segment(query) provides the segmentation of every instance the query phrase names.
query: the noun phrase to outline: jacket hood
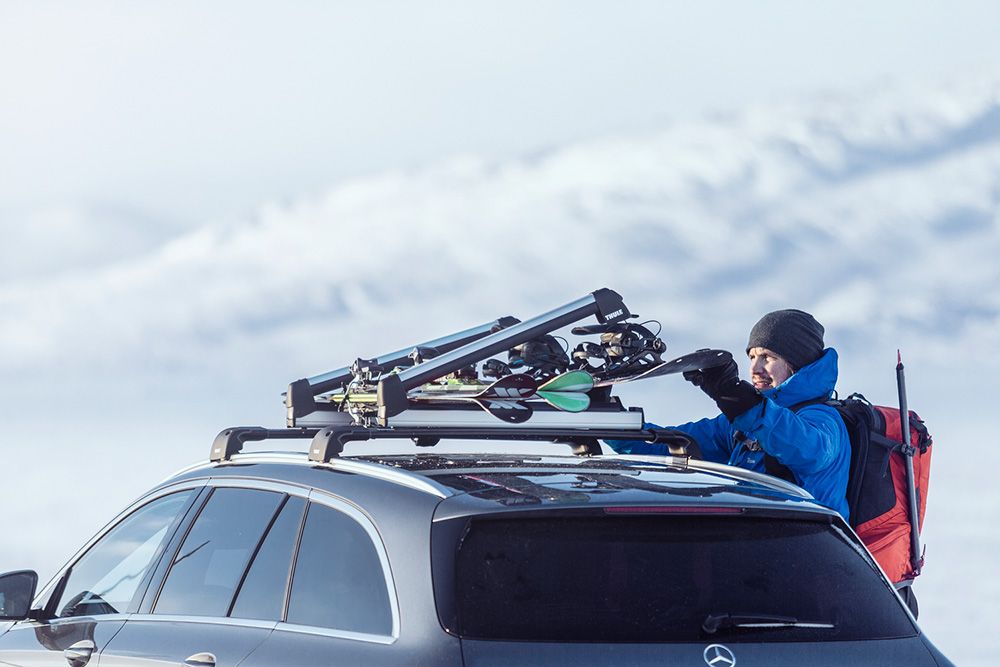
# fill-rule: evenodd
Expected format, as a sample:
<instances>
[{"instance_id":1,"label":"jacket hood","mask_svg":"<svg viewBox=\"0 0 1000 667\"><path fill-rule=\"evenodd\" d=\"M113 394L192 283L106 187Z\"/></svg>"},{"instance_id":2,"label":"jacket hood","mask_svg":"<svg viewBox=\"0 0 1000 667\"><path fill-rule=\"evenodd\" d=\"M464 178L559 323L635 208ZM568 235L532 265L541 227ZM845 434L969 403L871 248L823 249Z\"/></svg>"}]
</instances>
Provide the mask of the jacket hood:
<instances>
[{"instance_id":1,"label":"jacket hood","mask_svg":"<svg viewBox=\"0 0 1000 667\"><path fill-rule=\"evenodd\" d=\"M770 398L782 407L790 407L802 402L820 398L829 398L833 393L838 377L838 354L834 348L826 348L822 356L814 362L800 369L779 386L761 392L763 396Z\"/></svg>"}]
</instances>

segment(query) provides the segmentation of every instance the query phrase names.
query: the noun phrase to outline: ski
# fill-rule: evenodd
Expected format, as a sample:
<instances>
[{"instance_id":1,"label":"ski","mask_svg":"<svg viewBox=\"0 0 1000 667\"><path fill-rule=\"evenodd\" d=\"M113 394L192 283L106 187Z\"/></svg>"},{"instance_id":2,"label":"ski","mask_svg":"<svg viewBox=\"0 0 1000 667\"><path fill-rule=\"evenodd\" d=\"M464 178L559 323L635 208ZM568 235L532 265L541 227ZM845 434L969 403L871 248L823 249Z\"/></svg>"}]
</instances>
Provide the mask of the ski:
<instances>
[{"instance_id":1,"label":"ski","mask_svg":"<svg viewBox=\"0 0 1000 667\"><path fill-rule=\"evenodd\" d=\"M625 383L648 378L710 368L727 364L733 357L727 350L703 349L653 366L639 373L622 377L602 379L594 383L594 387L602 387Z\"/></svg>"},{"instance_id":2,"label":"ski","mask_svg":"<svg viewBox=\"0 0 1000 667\"><path fill-rule=\"evenodd\" d=\"M588 372L581 370L571 370L555 376L544 382L537 387L537 392L589 392L594 386L594 379Z\"/></svg>"},{"instance_id":3,"label":"ski","mask_svg":"<svg viewBox=\"0 0 1000 667\"><path fill-rule=\"evenodd\" d=\"M473 398L471 402L476 404L491 415L503 421L510 423L522 423L530 419L533 414L533 410L530 405L523 401L517 400L507 400L487 398Z\"/></svg>"},{"instance_id":4,"label":"ski","mask_svg":"<svg viewBox=\"0 0 1000 667\"><path fill-rule=\"evenodd\" d=\"M426 386L408 394L408 400L474 400L478 399L519 400L529 397L535 393L538 388L538 382L528 374L512 374L503 377L488 385L440 385L440 389L436 386ZM455 390L449 387L460 387Z\"/></svg>"},{"instance_id":5,"label":"ski","mask_svg":"<svg viewBox=\"0 0 1000 667\"><path fill-rule=\"evenodd\" d=\"M409 393L408 398L412 400L450 400L484 398L509 399L521 399L533 395L538 388L538 383L533 377L527 374L510 374L502 377L491 384L479 383L459 383L433 384L425 385L420 388Z\"/></svg>"},{"instance_id":6,"label":"ski","mask_svg":"<svg viewBox=\"0 0 1000 667\"><path fill-rule=\"evenodd\" d=\"M509 423L520 423L530 418L533 412L532 408L522 400L515 400L493 397L479 398L475 396L435 395L430 396L416 395L409 398L415 402L426 403L442 403L455 402L472 403L497 418ZM334 394L329 397L330 403L341 404L352 404L371 407L377 405L377 395L373 392L361 392L352 394Z\"/></svg>"},{"instance_id":7,"label":"ski","mask_svg":"<svg viewBox=\"0 0 1000 667\"><path fill-rule=\"evenodd\" d=\"M419 394L409 397L416 400L433 400L443 398L447 400L464 400L472 402L495 417L509 423L522 423L530 419L533 413L532 408L521 399L525 398L534 394L538 386L536 381L531 376L524 374L512 374L501 378L476 394L470 396L454 395L446 395L442 397L431 397Z\"/></svg>"},{"instance_id":8,"label":"ski","mask_svg":"<svg viewBox=\"0 0 1000 667\"><path fill-rule=\"evenodd\" d=\"M590 406L591 401L589 395L583 392L563 391L547 391L539 389L536 393L536 395L550 405L563 411L570 412L581 412L587 410Z\"/></svg>"},{"instance_id":9,"label":"ski","mask_svg":"<svg viewBox=\"0 0 1000 667\"><path fill-rule=\"evenodd\" d=\"M552 377L537 385L535 391L562 392L588 392L594 387L594 378L590 373L580 370L572 370ZM437 395L458 397L463 396L471 397L480 394L485 388L499 386L495 383L488 385L481 383L466 383L450 381L444 384L428 384L409 394L410 398L433 396ZM532 394L523 392L519 397L524 399Z\"/></svg>"},{"instance_id":10,"label":"ski","mask_svg":"<svg viewBox=\"0 0 1000 667\"><path fill-rule=\"evenodd\" d=\"M426 388L409 396L411 400L421 401L462 400L474 402L492 415L511 423L520 423L530 418L532 410L525 400L536 396L557 409L568 412L581 412L590 408L590 397L586 394L594 385L593 377L585 371L570 371L553 377L539 385L531 376L524 374L514 374L501 378L486 388L474 394L460 393L462 389L450 389L449 385L443 385L441 389Z\"/></svg>"},{"instance_id":11,"label":"ski","mask_svg":"<svg viewBox=\"0 0 1000 667\"><path fill-rule=\"evenodd\" d=\"M593 377L585 371L570 371L548 379L540 385L528 374L514 374L503 377L489 385L469 384L458 383L426 386L408 395L408 400L420 402L460 401L473 403L497 418L510 423L520 423L527 420L533 412L525 400L536 396L557 409L568 412L581 412L590 408L590 397L586 394L594 385ZM376 395L370 391L330 395L329 400L336 403L376 404Z\"/></svg>"},{"instance_id":12,"label":"ski","mask_svg":"<svg viewBox=\"0 0 1000 667\"><path fill-rule=\"evenodd\" d=\"M503 377L484 387L477 387L474 393L459 393L455 391L445 393L429 391L415 392L408 396L409 401L457 401L473 403L493 416L508 423L521 423L528 420L533 414L532 408L521 400L534 394L538 385L532 376L524 374L514 374ZM361 392L354 394L347 393L330 395L330 401L338 403L352 403L373 405L377 403L377 394L370 392Z\"/></svg>"}]
</instances>

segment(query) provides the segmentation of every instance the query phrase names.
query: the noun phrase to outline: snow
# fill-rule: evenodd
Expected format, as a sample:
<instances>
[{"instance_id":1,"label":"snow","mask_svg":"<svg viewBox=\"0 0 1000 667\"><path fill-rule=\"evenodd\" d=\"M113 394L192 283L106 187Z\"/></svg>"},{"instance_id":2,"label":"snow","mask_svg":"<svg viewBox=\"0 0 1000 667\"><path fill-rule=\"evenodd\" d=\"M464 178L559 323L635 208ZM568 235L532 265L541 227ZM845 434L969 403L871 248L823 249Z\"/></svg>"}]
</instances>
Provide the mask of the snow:
<instances>
[{"instance_id":1,"label":"snow","mask_svg":"<svg viewBox=\"0 0 1000 667\"><path fill-rule=\"evenodd\" d=\"M793 306L812 312L827 328L827 341L841 351L841 393L859 390L880 404L895 401L894 355L901 348L910 381L910 405L926 419L937 442L925 532L928 568L917 584L923 629L958 664L975 664L1000 649L993 613L1000 605L1000 584L990 574L1000 542L994 526L1000 499L990 466L995 376L1000 369L1000 76L934 83L923 82L817 97L566 145L514 160L492 161L470 156L338 184L313 198L267 204L245 219L167 234L147 232L101 210L28 211L23 219L55 220L56 238L23 231L4 247L0 305L0 396L7 432L8 510L0 520L0 534L20 536L0 553L0 570L34 566L45 577L132 498L176 468L204 457L217 430L238 423L283 424L279 394L288 382L507 315L527 318L607 285L621 293L634 313L661 321L669 355L707 346L740 350L750 326L767 310ZM699 394L671 377L624 389L623 396L661 424L686 420L711 408ZM102 220L92 240L81 235L91 220Z\"/></svg>"}]
</instances>

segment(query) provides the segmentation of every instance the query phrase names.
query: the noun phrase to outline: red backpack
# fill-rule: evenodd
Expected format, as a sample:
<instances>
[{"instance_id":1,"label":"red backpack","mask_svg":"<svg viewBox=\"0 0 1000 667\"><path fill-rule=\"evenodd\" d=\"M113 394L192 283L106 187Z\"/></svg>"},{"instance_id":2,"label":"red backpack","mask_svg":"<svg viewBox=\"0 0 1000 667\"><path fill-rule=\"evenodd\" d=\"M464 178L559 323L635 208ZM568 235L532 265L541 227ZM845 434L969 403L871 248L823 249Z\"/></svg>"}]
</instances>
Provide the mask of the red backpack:
<instances>
[{"instance_id":1,"label":"red backpack","mask_svg":"<svg viewBox=\"0 0 1000 667\"><path fill-rule=\"evenodd\" d=\"M843 418L850 437L852 451L847 496L850 513L850 523L892 582L897 583L913 579L920 574L923 564L923 553L913 554L906 464L899 408L872 405L861 394L853 394L845 399L828 403L837 409ZM928 489L932 440L925 425L916 413L909 411L910 439L918 510L917 535L923 524Z\"/></svg>"},{"instance_id":2,"label":"red backpack","mask_svg":"<svg viewBox=\"0 0 1000 667\"><path fill-rule=\"evenodd\" d=\"M914 558L906 464L899 408L872 405L863 395L855 393L844 399L806 401L790 408L794 411L820 402L837 409L847 428L851 445L851 456L846 496L850 515L850 524L894 584L907 583L919 575L923 565L923 552ZM923 422L915 412L909 411L910 441L917 501L917 536L922 526L928 489L932 440ZM793 472L769 455L764 456L765 469L770 474L798 484Z\"/></svg>"}]
</instances>

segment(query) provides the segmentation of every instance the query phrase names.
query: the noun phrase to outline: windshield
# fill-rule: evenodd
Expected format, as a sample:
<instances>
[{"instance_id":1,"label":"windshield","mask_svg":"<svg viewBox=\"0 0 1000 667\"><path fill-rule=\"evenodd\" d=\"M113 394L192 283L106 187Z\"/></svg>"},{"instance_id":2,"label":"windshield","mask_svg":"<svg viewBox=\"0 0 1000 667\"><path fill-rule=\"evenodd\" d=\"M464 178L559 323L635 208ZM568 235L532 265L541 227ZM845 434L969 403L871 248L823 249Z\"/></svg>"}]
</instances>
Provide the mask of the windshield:
<instances>
[{"instance_id":1,"label":"windshield","mask_svg":"<svg viewBox=\"0 0 1000 667\"><path fill-rule=\"evenodd\" d=\"M771 641L856 640L911 636L917 633L889 586L837 529L825 523L728 516L603 515L532 518L523 514L515 518L464 518L453 570L454 622L458 634L467 638L549 641L644 642L724 640L729 641Z\"/></svg>"}]
</instances>

